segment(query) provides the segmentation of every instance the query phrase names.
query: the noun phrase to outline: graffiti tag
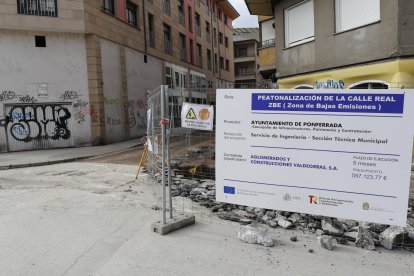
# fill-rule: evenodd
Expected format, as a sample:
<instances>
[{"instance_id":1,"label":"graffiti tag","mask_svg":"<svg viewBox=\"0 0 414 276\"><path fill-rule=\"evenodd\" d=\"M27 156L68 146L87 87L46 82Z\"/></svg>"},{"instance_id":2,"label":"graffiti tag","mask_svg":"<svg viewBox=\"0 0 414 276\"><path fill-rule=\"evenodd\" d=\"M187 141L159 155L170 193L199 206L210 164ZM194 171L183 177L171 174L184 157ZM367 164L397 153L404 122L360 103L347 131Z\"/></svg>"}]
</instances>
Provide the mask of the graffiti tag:
<instances>
[{"instance_id":1,"label":"graffiti tag","mask_svg":"<svg viewBox=\"0 0 414 276\"><path fill-rule=\"evenodd\" d=\"M22 103L34 103L38 101L33 97L28 95L24 96L19 97L19 101Z\"/></svg>"},{"instance_id":2,"label":"graffiti tag","mask_svg":"<svg viewBox=\"0 0 414 276\"><path fill-rule=\"evenodd\" d=\"M80 95L75 91L68 91L70 90L66 91L62 94L60 98L62 101L69 100L73 100L79 98Z\"/></svg>"},{"instance_id":3,"label":"graffiti tag","mask_svg":"<svg viewBox=\"0 0 414 276\"><path fill-rule=\"evenodd\" d=\"M67 108L59 104L52 104L47 103L43 104L21 105L14 105L6 117L6 123L11 135L15 140L25 142L30 142L34 140L47 140L68 139L71 137L71 133L68 127L68 121L72 116Z\"/></svg>"},{"instance_id":4,"label":"graffiti tag","mask_svg":"<svg viewBox=\"0 0 414 276\"><path fill-rule=\"evenodd\" d=\"M107 115L106 124L109 126L116 126L121 125L121 119L119 118L112 118L108 116Z\"/></svg>"},{"instance_id":5,"label":"graffiti tag","mask_svg":"<svg viewBox=\"0 0 414 276\"><path fill-rule=\"evenodd\" d=\"M74 112L74 118L77 123L82 124L86 121L86 117L89 112L88 106L88 102L78 100L78 101L73 104Z\"/></svg>"},{"instance_id":6,"label":"graffiti tag","mask_svg":"<svg viewBox=\"0 0 414 276\"><path fill-rule=\"evenodd\" d=\"M2 91L0 94L0 102L16 99L14 98L17 98L17 94L16 96L15 92L11 91Z\"/></svg>"}]
</instances>

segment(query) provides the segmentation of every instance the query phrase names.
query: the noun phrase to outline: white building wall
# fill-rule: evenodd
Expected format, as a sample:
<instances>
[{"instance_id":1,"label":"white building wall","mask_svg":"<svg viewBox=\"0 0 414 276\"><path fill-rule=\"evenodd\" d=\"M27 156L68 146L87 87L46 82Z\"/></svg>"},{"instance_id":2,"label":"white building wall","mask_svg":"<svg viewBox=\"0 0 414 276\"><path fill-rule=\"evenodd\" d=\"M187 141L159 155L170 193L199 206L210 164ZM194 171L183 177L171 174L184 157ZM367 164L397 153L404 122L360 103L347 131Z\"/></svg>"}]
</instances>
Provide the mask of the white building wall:
<instances>
[{"instance_id":1,"label":"white building wall","mask_svg":"<svg viewBox=\"0 0 414 276\"><path fill-rule=\"evenodd\" d=\"M52 148L56 147L89 145L91 137L87 71L85 40L81 34L68 34L46 33L46 47L35 47L35 34L31 32L15 31L4 31L0 32L0 152L7 151L7 142L14 145L14 150L28 150L40 148ZM33 107L31 111L20 109L11 114L6 114L5 105L23 106L24 104L48 108L48 116ZM66 111L51 108L51 103L65 103ZM11 132L18 130L18 134L14 133L17 138L11 137ZM70 131L63 129L70 126ZM6 128L9 137L6 137ZM36 143L42 140L42 144Z\"/></svg>"},{"instance_id":2,"label":"white building wall","mask_svg":"<svg viewBox=\"0 0 414 276\"><path fill-rule=\"evenodd\" d=\"M125 137L125 125L124 104L122 92L122 84L120 48L119 44L114 43L104 39L100 39L101 47L101 55L102 69L103 87L105 112L106 134L106 143L113 143L123 141Z\"/></svg>"},{"instance_id":3,"label":"white building wall","mask_svg":"<svg viewBox=\"0 0 414 276\"><path fill-rule=\"evenodd\" d=\"M275 30L273 27L274 20L272 19L273 20L269 20L261 22L261 33L262 41L270 40L275 38Z\"/></svg>"},{"instance_id":4,"label":"white building wall","mask_svg":"<svg viewBox=\"0 0 414 276\"><path fill-rule=\"evenodd\" d=\"M128 98L128 123L130 130L130 138L133 138L145 135L146 129L146 122L147 118L146 111L147 102L146 97L147 91L151 91L160 86L163 82L163 64L161 60L147 55L147 63L144 62L144 54L135 50L126 47L125 51Z\"/></svg>"}]
</instances>

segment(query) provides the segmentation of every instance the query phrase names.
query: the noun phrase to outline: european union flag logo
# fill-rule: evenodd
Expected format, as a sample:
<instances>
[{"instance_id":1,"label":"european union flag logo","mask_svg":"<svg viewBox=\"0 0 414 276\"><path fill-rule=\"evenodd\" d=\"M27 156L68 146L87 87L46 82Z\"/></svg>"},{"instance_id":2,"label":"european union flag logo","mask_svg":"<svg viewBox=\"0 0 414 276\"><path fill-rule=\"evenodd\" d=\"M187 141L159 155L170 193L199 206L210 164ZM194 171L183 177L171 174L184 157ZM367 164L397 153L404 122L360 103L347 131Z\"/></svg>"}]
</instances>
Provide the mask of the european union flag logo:
<instances>
[{"instance_id":1,"label":"european union flag logo","mask_svg":"<svg viewBox=\"0 0 414 276\"><path fill-rule=\"evenodd\" d=\"M225 186L224 187L224 193L227 194L235 194L235 187Z\"/></svg>"}]
</instances>

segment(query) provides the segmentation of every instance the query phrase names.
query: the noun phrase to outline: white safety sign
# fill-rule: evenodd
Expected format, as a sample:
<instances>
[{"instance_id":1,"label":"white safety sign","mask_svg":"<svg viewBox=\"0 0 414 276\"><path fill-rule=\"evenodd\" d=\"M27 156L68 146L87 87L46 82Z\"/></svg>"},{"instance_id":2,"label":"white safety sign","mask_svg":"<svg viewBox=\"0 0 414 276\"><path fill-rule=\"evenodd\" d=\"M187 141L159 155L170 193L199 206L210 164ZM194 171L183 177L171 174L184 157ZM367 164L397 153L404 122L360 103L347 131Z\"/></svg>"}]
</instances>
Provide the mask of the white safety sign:
<instances>
[{"instance_id":1,"label":"white safety sign","mask_svg":"<svg viewBox=\"0 0 414 276\"><path fill-rule=\"evenodd\" d=\"M402 226L406 226L406 219L411 169L414 117L414 90L282 90L217 90L216 161L216 197L218 201L263 208L343 218Z\"/></svg>"},{"instance_id":2,"label":"white safety sign","mask_svg":"<svg viewBox=\"0 0 414 276\"><path fill-rule=\"evenodd\" d=\"M181 121L182 127L187 128L198 129L203 130L207 130L211 131L213 129L214 115L214 110L213 106L209 105L204 105L188 103L184 102L182 106L181 115Z\"/></svg>"}]
</instances>

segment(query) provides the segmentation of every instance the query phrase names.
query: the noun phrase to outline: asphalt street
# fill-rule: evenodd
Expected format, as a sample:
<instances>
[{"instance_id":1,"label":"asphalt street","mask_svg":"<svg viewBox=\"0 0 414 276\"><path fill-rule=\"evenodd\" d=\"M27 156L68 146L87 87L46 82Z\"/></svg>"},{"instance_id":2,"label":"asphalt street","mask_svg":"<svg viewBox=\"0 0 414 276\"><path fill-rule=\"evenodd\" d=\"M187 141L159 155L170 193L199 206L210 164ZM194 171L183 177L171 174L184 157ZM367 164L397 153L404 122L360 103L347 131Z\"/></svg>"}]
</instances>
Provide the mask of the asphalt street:
<instances>
[{"instance_id":1,"label":"asphalt street","mask_svg":"<svg viewBox=\"0 0 414 276\"><path fill-rule=\"evenodd\" d=\"M399 250L388 251L381 248L374 252L339 244L332 252L318 246L315 236L296 231L290 231L278 228L271 230L276 246L269 248L244 243L236 239L239 224L217 219L206 210L178 197L174 203L177 213L184 208L186 212L193 211L196 215L196 225L163 236L151 232L150 225L159 219L161 211L153 210L153 206L159 202L159 187L149 182L145 174L134 182L136 166L113 164L80 162L0 171L0 275L277 275L414 275L413 253ZM297 242L290 242L291 235L299 236ZM314 253L307 252L312 248Z\"/></svg>"}]
</instances>

